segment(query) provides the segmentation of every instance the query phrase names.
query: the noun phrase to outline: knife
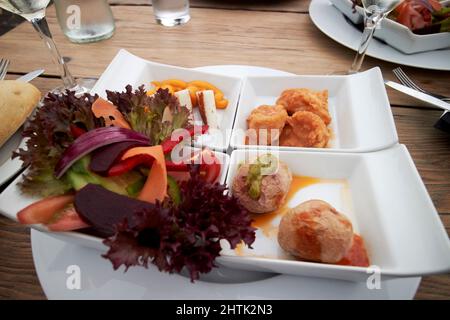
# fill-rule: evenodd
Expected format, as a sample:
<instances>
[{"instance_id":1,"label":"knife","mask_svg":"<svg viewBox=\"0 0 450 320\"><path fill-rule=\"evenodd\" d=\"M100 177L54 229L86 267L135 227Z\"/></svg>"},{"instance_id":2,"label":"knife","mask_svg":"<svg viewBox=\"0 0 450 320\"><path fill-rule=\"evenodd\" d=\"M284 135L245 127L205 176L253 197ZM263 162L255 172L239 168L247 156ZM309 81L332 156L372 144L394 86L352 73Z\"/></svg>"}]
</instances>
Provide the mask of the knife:
<instances>
[{"instance_id":1,"label":"knife","mask_svg":"<svg viewBox=\"0 0 450 320\"><path fill-rule=\"evenodd\" d=\"M386 85L394 89L404 93L417 99L448 111L450 111L450 104L443 101L427 94L421 92L413 89L392 81L385 81L385 85Z\"/></svg>"},{"instance_id":2,"label":"knife","mask_svg":"<svg viewBox=\"0 0 450 320\"><path fill-rule=\"evenodd\" d=\"M16 79L18 81L25 82L29 82L43 73L44 73L45 70L43 69L39 69L34 71L33 71L26 74Z\"/></svg>"}]
</instances>

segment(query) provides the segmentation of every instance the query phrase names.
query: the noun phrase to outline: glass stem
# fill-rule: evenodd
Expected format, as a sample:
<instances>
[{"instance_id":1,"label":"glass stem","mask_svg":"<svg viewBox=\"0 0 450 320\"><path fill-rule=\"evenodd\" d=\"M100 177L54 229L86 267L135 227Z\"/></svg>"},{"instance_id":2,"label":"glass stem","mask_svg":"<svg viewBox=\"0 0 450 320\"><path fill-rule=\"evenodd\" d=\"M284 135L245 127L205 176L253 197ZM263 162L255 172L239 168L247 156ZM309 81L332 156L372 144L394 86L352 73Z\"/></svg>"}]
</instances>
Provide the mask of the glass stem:
<instances>
[{"instance_id":1,"label":"glass stem","mask_svg":"<svg viewBox=\"0 0 450 320\"><path fill-rule=\"evenodd\" d=\"M49 50L51 51L54 62L57 64L62 80L66 89L72 89L77 85L76 81L73 77L69 71L67 66L60 54L53 39L46 20L44 16L43 18L35 18L31 20L33 27L38 31L40 36L44 41Z\"/></svg>"},{"instance_id":2,"label":"glass stem","mask_svg":"<svg viewBox=\"0 0 450 320\"><path fill-rule=\"evenodd\" d=\"M361 68L366 52L371 40L378 25L384 16L384 13L379 11L371 13L369 17L365 13L364 25L364 29L360 45L351 67L348 73L351 74L357 73Z\"/></svg>"}]
</instances>

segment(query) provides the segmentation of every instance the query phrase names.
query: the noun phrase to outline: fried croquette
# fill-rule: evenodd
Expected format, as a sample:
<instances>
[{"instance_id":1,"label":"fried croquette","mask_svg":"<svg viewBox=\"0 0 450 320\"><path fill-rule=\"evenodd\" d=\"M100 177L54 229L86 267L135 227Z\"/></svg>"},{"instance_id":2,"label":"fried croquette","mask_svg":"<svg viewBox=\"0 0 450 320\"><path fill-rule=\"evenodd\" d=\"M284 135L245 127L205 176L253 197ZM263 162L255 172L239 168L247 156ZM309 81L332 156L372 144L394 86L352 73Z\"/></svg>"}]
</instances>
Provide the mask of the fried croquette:
<instances>
[{"instance_id":1,"label":"fried croquette","mask_svg":"<svg viewBox=\"0 0 450 320\"><path fill-rule=\"evenodd\" d=\"M283 106L278 105L274 106L265 105L261 105L253 110L247 119L247 123L248 129L255 130L257 140L255 144L265 145L267 144L272 145L275 141L278 145L278 139L281 131L285 125L288 115L286 111ZM251 130L250 130L248 136L251 137Z\"/></svg>"},{"instance_id":2,"label":"fried croquette","mask_svg":"<svg viewBox=\"0 0 450 320\"><path fill-rule=\"evenodd\" d=\"M287 119L287 123L282 132L279 139L280 146L301 147L312 147L321 148L326 147L330 138L330 133L327 127L320 117L311 112L305 111L298 111Z\"/></svg>"},{"instance_id":3,"label":"fried croquette","mask_svg":"<svg viewBox=\"0 0 450 320\"><path fill-rule=\"evenodd\" d=\"M297 89L291 89L283 91L280 97L278 99L276 103L282 105L290 115L298 111L309 111L314 113L318 115L324 122L327 126L331 121L331 117L328 111L328 90L320 91L315 91L308 89L302 88Z\"/></svg>"},{"instance_id":4,"label":"fried croquette","mask_svg":"<svg viewBox=\"0 0 450 320\"><path fill-rule=\"evenodd\" d=\"M294 208L290 209L282 218L280 223L278 235L278 241L281 247L290 254L300 259L319 262L330 263L335 263L341 260L347 253L352 246L353 236L353 230L352 223L342 214L326 202L321 200L311 200L303 203Z\"/></svg>"}]
</instances>

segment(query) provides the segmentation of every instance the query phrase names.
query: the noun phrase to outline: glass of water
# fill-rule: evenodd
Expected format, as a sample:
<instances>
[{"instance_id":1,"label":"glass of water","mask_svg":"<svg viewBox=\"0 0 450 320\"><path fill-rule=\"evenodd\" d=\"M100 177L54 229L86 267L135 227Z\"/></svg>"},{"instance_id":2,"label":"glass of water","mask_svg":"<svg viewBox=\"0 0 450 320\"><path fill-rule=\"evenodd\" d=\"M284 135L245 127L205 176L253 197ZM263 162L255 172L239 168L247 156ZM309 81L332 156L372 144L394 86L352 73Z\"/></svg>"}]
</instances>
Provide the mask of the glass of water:
<instances>
[{"instance_id":1,"label":"glass of water","mask_svg":"<svg viewBox=\"0 0 450 320\"><path fill-rule=\"evenodd\" d=\"M164 26L170 27L186 23L190 20L189 7L189 0L152 0L152 4L156 22Z\"/></svg>"},{"instance_id":2,"label":"glass of water","mask_svg":"<svg viewBox=\"0 0 450 320\"><path fill-rule=\"evenodd\" d=\"M85 43L98 41L109 38L113 35L115 28L114 19L109 5L106 0L53 0L56 10L58 21L64 33L69 40L76 43Z\"/></svg>"},{"instance_id":3,"label":"glass of water","mask_svg":"<svg viewBox=\"0 0 450 320\"><path fill-rule=\"evenodd\" d=\"M45 10L50 1L51 0L0 0L0 7L13 13L20 15L31 23L45 43L49 49L55 63L58 67L65 89L71 89L82 93L86 89L78 84L71 74L64 60L60 54L53 39L45 17Z\"/></svg>"},{"instance_id":4,"label":"glass of water","mask_svg":"<svg viewBox=\"0 0 450 320\"><path fill-rule=\"evenodd\" d=\"M366 52L375 32L376 28L380 26L381 21L397 6L404 0L361 0L362 4L364 8L364 29L359 47L351 67L346 74L353 74L359 72L363 63Z\"/></svg>"}]
</instances>

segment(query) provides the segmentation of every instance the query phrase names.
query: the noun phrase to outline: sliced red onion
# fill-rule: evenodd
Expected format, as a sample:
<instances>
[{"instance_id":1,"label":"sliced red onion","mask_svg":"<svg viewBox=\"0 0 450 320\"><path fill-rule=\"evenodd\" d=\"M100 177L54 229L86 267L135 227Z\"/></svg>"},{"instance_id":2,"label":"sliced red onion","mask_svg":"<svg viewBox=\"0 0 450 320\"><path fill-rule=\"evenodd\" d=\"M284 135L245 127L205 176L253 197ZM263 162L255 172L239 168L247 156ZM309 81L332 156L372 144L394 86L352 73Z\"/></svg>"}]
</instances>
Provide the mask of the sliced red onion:
<instances>
[{"instance_id":1,"label":"sliced red onion","mask_svg":"<svg viewBox=\"0 0 450 320\"><path fill-rule=\"evenodd\" d=\"M144 135L129 129L111 126L112 127L104 127L95 129L87 132L78 138L66 149L61 158L55 167L54 174L59 179L70 167L76 161L98 148L118 142L130 141L134 141L147 144L149 143L149 139Z\"/></svg>"}]
</instances>

